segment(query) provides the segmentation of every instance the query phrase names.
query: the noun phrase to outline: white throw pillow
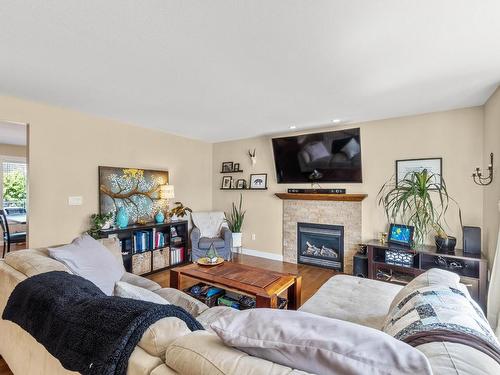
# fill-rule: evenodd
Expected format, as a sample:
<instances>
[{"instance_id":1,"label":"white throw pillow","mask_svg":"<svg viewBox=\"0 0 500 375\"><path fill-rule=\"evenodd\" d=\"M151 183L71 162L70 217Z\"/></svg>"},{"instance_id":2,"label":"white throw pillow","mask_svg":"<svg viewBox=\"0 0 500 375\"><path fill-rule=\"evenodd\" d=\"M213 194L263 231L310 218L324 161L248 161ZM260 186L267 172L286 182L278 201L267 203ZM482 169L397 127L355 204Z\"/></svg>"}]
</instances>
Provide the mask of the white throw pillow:
<instances>
[{"instance_id":1,"label":"white throw pillow","mask_svg":"<svg viewBox=\"0 0 500 375\"><path fill-rule=\"evenodd\" d=\"M49 254L51 258L55 259L64 264L75 274L80 276L90 281L100 288L106 295L112 295L115 283L120 280L124 273L123 267L117 262L115 257L99 242L86 234L85 234L73 240L70 244L55 248L49 248Z\"/></svg>"},{"instance_id":2,"label":"white throw pillow","mask_svg":"<svg viewBox=\"0 0 500 375\"><path fill-rule=\"evenodd\" d=\"M222 318L211 324L212 328L226 345L232 346L251 355L272 361L293 368L321 375L367 375L397 374L402 375L427 375L432 374L428 361L422 352L378 330L348 322L297 311L270 309L254 309L243 311L228 318Z\"/></svg>"},{"instance_id":3,"label":"white throw pillow","mask_svg":"<svg viewBox=\"0 0 500 375\"><path fill-rule=\"evenodd\" d=\"M124 298L128 298L160 304L169 304L168 301L157 294L144 288L139 287L122 281L118 281L115 285L114 291L114 295L120 297Z\"/></svg>"},{"instance_id":4,"label":"white throw pillow","mask_svg":"<svg viewBox=\"0 0 500 375\"><path fill-rule=\"evenodd\" d=\"M114 237L109 237L111 238L105 238L97 240L113 255L124 272L126 272L123 261L123 257L122 252L120 241L118 238Z\"/></svg>"},{"instance_id":5,"label":"white throw pillow","mask_svg":"<svg viewBox=\"0 0 500 375\"><path fill-rule=\"evenodd\" d=\"M220 237L221 227L227 227L227 224L225 220L225 216L224 212L193 212L191 215L193 223L200 231L201 237L213 238Z\"/></svg>"}]
</instances>

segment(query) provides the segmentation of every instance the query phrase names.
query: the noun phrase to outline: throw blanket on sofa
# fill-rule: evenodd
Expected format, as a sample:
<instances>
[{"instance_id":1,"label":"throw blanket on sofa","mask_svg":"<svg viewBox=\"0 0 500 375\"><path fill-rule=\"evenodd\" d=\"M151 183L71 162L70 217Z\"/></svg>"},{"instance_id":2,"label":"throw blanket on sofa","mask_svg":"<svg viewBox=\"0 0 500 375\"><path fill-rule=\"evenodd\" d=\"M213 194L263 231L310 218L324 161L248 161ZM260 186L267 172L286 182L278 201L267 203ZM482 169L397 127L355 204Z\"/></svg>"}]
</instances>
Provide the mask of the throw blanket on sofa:
<instances>
[{"instance_id":1,"label":"throw blanket on sofa","mask_svg":"<svg viewBox=\"0 0 500 375\"><path fill-rule=\"evenodd\" d=\"M488 355L500 363L500 345L482 311L476 303L467 294L460 290L452 287L441 287L431 286L417 289L409 294L398 303L389 314L383 329L388 334L413 346L417 346L430 342L453 342L470 346Z\"/></svg>"},{"instance_id":2,"label":"throw blanket on sofa","mask_svg":"<svg viewBox=\"0 0 500 375\"><path fill-rule=\"evenodd\" d=\"M64 272L54 271L33 276L19 283L10 296L2 317L17 324L29 333L49 351L66 369L90 375L126 374L129 357L145 331L151 324L165 317L176 317L183 320L191 330L203 329L200 323L182 308L171 305L164 305L124 298L106 296L98 287L84 278Z\"/></svg>"}]
</instances>

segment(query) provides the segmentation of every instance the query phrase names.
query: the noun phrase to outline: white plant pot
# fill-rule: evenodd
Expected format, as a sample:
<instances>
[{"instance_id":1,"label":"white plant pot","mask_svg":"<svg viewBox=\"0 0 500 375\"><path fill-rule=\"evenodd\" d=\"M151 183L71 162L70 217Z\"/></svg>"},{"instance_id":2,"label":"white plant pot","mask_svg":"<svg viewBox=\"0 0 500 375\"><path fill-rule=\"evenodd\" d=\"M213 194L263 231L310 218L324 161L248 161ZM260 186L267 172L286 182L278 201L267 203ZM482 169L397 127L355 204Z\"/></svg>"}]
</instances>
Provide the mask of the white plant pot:
<instances>
[{"instance_id":1,"label":"white plant pot","mask_svg":"<svg viewBox=\"0 0 500 375\"><path fill-rule=\"evenodd\" d=\"M233 247L241 247L242 245L242 233L234 233L233 231L232 235Z\"/></svg>"}]
</instances>

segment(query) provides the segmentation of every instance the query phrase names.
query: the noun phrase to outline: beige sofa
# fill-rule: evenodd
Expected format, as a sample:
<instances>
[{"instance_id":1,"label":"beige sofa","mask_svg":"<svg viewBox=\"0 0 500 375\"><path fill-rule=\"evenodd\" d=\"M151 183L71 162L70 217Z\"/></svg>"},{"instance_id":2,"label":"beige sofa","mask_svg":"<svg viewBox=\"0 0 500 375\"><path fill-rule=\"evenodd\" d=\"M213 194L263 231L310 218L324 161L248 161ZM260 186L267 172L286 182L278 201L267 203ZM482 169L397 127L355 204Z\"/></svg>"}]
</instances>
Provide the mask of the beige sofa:
<instances>
[{"instance_id":1,"label":"beige sofa","mask_svg":"<svg viewBox=\"0 0 500 375\"><path fill-rule=\"evenodd\" d=\"M128 374L149 374L154 375L177 374L220 374L241 375L246 374L259 375L306 374L300 371L251 356L227 346L210 330L190 332L182 321L175 318L165 318L149 327L129 359ZM312 297L301 307L302 311L349 321L378 329L382 326L392 301L401 288L390 284L343 275L332 278ZM0 353L15 374L26 375L36 374L55 375L72 373L62 368L61 364L27 333L11 322L0 320ZM500 366L488 356L467 346L449 343L430 343L418 347L427 357L435 374L500 374ZM64 265L48 257L46 249L11 252L4 260L0 260L0 311L2 311L10 294L17 283L32 275L53 270L69 271ZM238 311L224 307L209 308L205 305L174 289L162 288L150 280L126 273L122 280L148 289L187 309L206 327L220 317L238 313Z\"/></svg>"}]
</instances>

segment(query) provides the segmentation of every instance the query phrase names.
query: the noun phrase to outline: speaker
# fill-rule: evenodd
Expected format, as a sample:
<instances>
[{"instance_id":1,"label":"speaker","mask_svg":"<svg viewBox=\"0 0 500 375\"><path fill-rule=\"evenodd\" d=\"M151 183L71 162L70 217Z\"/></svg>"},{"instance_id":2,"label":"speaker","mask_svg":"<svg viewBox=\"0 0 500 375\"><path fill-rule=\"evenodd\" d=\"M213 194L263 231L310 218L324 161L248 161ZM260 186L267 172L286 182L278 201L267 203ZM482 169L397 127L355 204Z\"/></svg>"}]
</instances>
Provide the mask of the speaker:
<instances>
[{"instance_id":1,"label":"speaker","mask_svg":"<svg viewBox=\"0 0 500 375\"><path fill-rule=\"evenodd\" d=\"M481 228L472 226L463 226L463 250L465 254L480 255L481 251Z\"/></svg>"},{"instance_id":2,"label":"speaker","mask_svg":"<svg viewBox=\"0 0 500 375\"><path fill-rule=\"evenodd\" d=\"M353 275L359 277L367 278L368 276L368 257L365 255L357 254L353 256Z\"/></svg>"}]
</instances>

